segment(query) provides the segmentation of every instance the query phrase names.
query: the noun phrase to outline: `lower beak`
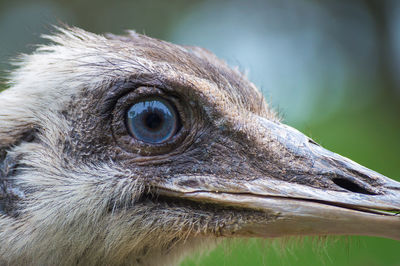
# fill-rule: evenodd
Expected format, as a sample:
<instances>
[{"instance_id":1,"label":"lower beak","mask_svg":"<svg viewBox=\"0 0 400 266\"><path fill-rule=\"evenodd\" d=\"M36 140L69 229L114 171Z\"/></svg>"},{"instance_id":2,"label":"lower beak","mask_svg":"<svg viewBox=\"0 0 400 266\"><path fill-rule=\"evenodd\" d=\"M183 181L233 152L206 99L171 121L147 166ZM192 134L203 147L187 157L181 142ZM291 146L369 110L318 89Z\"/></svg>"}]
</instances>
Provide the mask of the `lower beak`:
<instances>
[{"instance_id":1,"label":"lower beak","mask_svg":"<svg viewBox=\"0 0 400 266\"><path fill-rule=\"evenodd\" d=\"M376 236L400 240L400 183L390 179L337 154L323 148L295 129L282 124L258 118L257 129L265 132L265 136L269 141L273 138L278 146L296 160L288 162L282 159L279 166L282 170L281 176L274 175L265 170L260 170L260 176L252 178L226 179L210 175L190 176L182 175L167 179L161 184L157 184L158 194L170 197L178 197L182 199L231 207L241 210L252 210L263 215L264 219L250 219L232 226L226 226L222 231L225 236L266 237L274 237L300 235L361 235ZM308 182L317 176L320 180L319 187ZM260 143L258 152L268 152L265 147ZM292 178L288 179L284 175L291 171ZM302 182L292 182L293 178ZM262 162L266 164L271 162Z\"/></svg>"},{"instance_id":2,"label":"lower beak","mask_svg":"<svg viewBox=\"0 0 400 266\"><path fill-rule=\"evenodd\" d=\"M400 217L393 213L380 212L373 209L338 206L316 201L288 198L284 198L269 196L265 196L210 192L189 192L175 195L181 198L247 209L251 209L264 213L266 220L263 219L244 223L239 226L224 228L223 233L226 236L261 237L273 237L311 235L363 235L383 237L400 240ZM171 195L168 191L166 194Z\"/></svg>"}]
</instances>

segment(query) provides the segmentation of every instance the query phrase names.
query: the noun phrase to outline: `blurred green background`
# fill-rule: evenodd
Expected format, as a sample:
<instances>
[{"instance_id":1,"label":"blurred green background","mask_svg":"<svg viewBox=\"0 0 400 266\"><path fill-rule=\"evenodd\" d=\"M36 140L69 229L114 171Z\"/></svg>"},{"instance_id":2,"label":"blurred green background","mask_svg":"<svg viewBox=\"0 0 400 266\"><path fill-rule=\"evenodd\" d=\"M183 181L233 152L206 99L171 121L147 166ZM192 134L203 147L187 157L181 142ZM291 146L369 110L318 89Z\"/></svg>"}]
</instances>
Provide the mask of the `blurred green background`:
<instances>
[{"instance_id":1,"label":"blurred green background","mask_svg":"<svg viewBox=\"0 0 400 266\"><path fill-rule=\"evenodd\" d=\"M33 51L36 44L41 43L40 34L47 33L51 30L50 24L65 22L98 33L106 32L121 33L126 29L134 29L140 33L177 43L202 46L212 51L232 65L244 70L262 91L269 102L278 110L286 122L299 129L330 149L392 178L400 181L400 0L356 0L350 1L292 0L248 1L232 0L222 1L166 0L150 1L104 0L88 1L68 0L10 1L0 0L0 72L12 69L7 62L19 53ZM392 240L368 237L337 237L318 241L314 239L283 241L260 241L252 240L222 245L214 251L187 259L181 265L400 265L400 243Z\"/></svg>"}]
</instances>

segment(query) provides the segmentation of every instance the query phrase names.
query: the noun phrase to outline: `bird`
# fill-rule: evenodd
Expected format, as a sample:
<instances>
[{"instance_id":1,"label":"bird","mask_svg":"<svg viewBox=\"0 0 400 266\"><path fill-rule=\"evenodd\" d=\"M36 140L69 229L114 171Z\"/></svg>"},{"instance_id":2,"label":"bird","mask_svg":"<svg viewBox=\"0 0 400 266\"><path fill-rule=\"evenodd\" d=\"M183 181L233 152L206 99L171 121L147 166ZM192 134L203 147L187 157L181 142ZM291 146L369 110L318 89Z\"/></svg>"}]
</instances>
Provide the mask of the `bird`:
<instances>
[{"instance_id":1,"label":"bird","mask_svg":"<svg viewBox=\"0 0 400 266\"><path fill-rule=\"evenodd\" d=\"M283 123L255 85L237 69L231 67L208 50L199 47L178 45L129 31L123 35L95 34L72 26L56 26L53 32L43 36L49 43L37 47L31 54L23 54L14 62L16 66L7 79L7 88L0 93L0 265L175 265L192 252L217 246L222 239L257 237L262 238L326 235L368 235L400 240L400 183L326 149L299 131Z\"/></svg>"}]
</instances>

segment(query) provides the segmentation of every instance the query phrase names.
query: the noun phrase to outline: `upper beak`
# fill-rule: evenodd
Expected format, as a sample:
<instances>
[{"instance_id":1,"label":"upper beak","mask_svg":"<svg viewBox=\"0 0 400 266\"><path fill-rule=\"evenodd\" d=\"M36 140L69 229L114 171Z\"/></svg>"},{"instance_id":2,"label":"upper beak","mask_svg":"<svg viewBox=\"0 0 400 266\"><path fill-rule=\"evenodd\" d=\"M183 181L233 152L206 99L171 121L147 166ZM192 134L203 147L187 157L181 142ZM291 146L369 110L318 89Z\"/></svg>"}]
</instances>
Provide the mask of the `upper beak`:
<instances>
[{"instance_id":1,"label":"upper beak","mask_svg":"<svg viewBox=\"0 0 400 266\"><path fill-rule=\"evenodd\" d=\"M157 184L160 194L185 199L253 210L265 214L266 219L255 219L231 226L227 226L222 230L224 235L267 237L273 237L293 235L364 235L385 237L400 240L400 183L362 166L344 157L324 149L299 131L283 124L257 117L254 121L254 127L263 137L258 144L258 152L262 153L271 152L271 140L276 150L286 155L278 163L281 170L279 176L261 167L260 176L256 178L234 179L225 180L211 175L192 176L182 175L166 180L161 184ZM261 164L269 164L272 162L265 161Z\"/></svg>"}]
</instances>

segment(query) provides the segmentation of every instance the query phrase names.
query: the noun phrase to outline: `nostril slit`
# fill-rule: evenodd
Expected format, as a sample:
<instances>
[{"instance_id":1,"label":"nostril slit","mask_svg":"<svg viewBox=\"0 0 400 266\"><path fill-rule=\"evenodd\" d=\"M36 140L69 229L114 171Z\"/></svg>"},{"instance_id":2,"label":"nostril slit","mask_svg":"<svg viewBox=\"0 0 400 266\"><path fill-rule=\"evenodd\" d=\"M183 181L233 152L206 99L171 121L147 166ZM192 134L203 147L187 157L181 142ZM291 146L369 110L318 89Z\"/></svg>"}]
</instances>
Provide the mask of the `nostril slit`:
<instances>
[{"instance_id":1,"label":"nostril slit","mask_svg":"<svg viewBox=\"0 0 400 266\"><path fill-rule=\"evenodd\" d=\"M338 186L352 192L370 195L377 195L377 194L371 191L370 191L356 183L348 179L344 178L340 178L336 177L337 178L332 178L332 181Z\"/></svg>"},{"instance_id":2,"label":"nostril slit","mask_svg":"<svg viewBox=\"0 0 400 266\"><path fill-rule=\"evenodd\" d=\"M308 138L308 142L315 145L320 146L320 145L310 138Z\"/></svg>"}]
</instances>

